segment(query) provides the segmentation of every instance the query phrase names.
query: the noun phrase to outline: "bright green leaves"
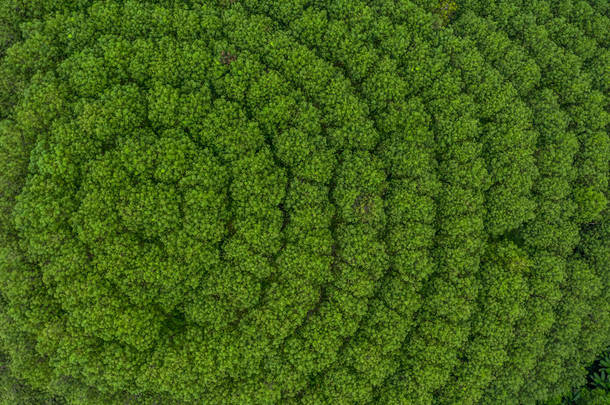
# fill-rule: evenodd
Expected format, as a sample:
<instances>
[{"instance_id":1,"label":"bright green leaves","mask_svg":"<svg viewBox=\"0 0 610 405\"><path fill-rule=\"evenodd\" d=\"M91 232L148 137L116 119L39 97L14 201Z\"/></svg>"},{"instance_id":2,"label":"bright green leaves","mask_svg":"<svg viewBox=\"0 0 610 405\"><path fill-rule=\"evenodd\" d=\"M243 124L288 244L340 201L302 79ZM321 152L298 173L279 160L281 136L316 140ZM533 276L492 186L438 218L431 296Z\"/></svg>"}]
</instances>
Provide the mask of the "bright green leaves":
<instances>
[{"instance_id":1,"label":"bright green leaves","mask_svg":"<svg viewBox=\"0 0 610 405\"><path fill-rule=\"evenodd\" d=\"M373 233L369 224L346 226L338 231L337 239L338 245L338 254L344 263L339 264L342 277L338 281L337 286L357 296L366 296L372 294L374 286L374 282L382 276L384 270L387 266L387 255L383 244L375 240L377 235Z\"/></svg>"},{"instance_id":2,"label":"bright green leaves","mask_svg":"<svg viewBox=\"0 0 610 405\"><path fill-rule=\"evenodd\" d=\"M597 190L593 187L589 187L585 188L579 188L574 191L574 201L579 207L578 218L579 222L586 223L593 222L600 218L600 213L607 207L607 199L603 192Z\"/></svg>"},{"instance_id":3,"label":"bright green leaves","mask_svg":"<svg viewBox=\"0 0 610 405\"><path fill-rule=\"evenodd\" d=\"M75 107L78 114L77 122L85 134L102 145L113 144L116 137L129 133L143 126L146 118L146 103L140 90L134 85L110 87L96 101L83 101Z\"/></svg>"},{"instance_id":4,"label":"bright green leaves","mask_svg":"<svg viewBox=\"0 0 610 405\"><path fill-rule=\"evenodd\" d=\"M286 225L285 232L286 236L290 241L295 242L301 239L303 244L308 242L302 239L303 235L311 234L315 234L317 239L323 235L325 230L330 228L335 208L328 200L328 187L320 186L305 182L297 181L291 183L285 202L285 209L291 212L288 224ZM331 253L320 246L312 245L312 250L325 254Z\"/></svg>"},{"instance_id":5,"label":"bright green leaves","mask_svg":"<svg viewBox=\"0 0 610 405\"><path fill-rule=\"evenodd\" d=\"M449 43L450 49L454 49L458 56L454 57L456 66L460 68L468 92L472 94L477 107L477 115L482 122L483 140L482 145L491 182L487 195L487 209L486 226L491 236L497 236L515 229L534 216L534 204L531 200L531 192L533 181L538 176L533 155L535 149L536 133L531 130L531 117L528 108L518 100L517 93L511 85L507 83L499 72L485 63L482 57L468 41L464 39L463 44L455 41Z\"/></svg>"},{"instance_id":6,"label":"bright green leaves","mask_svg":"<svg viewBox=\"0 0 610 405\"><path fill-rule=\"evenodd\" d=\"M278 259L277 263L282 272L281 276L295 278L307 281L313 284L323 284L329 282L332 278L330 266L331 260L330 256L317 255L305 248L295 245L288 245L284 250Z\"/></svg>"},{"instance_id":7,"label":"bright green leaves","mask_svg":"<svg viewBox=\"0 0 610 405\"><path fill-rule=\"evenodd\" d=\"M24 182L28 164L29 150L22 137L22 131L16 126L14 122L7 120L2 120L0 123L0 189L3 190L4 198L0 199L0 241L4 242L12 233L12 212L14 205L14 200L21 191Z\"/></svg>"},{"instance_id":8,"label":"bright green leaves","mask_svg":"<svg viewBox=\"0 0 610 405\"><path fill-rule=\"evenodd\" d=\"M273 161L269 148L264 148L255 155L241 159L235 162L232 168L234 179L230 187L230 195L233 202L232 209L234 216L235 235L241 237L250 245L253 250L261 253L272 254L278 251L280 247L280 232L283 219L281 211L272 207L277 207L285 196L285 184L286 180L284 171L273 166Z\"/></svg>"},{"instance_id":9,"label":"bright green leaves","mask_svg":"<svg viewBox=\"0 0 610 405\"><path fill-rule=\"evenodd\" d=\"M208 294L216 294L225 298L235 309L244 310L250 308L256 304L259 298L261 285L254 275L235 267L216 268L209 272L202 286Z\"/></svg>"},{"instance_id":10,"label":"bright green leaves","mask_svg":"<svg viewBox=\"0 0 610 405\"><path fill-rule=\"evenodd\" d=\"M143 184L133 188L125 190L121 192L121 200L116 208L119 214L121 222L127 231L141 234L143 238L148 239L157 238L166 233L175 230L179 224L181 219L179 209L180 202L176 193L171 187L162 185Z\"/></svg>"},{"instance_id":11,"label":"bright green leaves","mask_svg":"<svg viewBox=\"0 0 610 405\"><path fill-rule=\"evenodd\" d=\"M286 124L290 122L296 111L296 99L301 97L298 93L291 89L289 83L284 79L275 71L272 70L261 75L259 79L254 82L247 92L247 101L252 110L252 113L261 124L264 131L273 136L280 132L288 129ZM235 71L232 67L231 77L235 80L243 81L243 74L238 70L240 66L236 66Z\"/></svg>"},{"instance_id":12,"label":"bright green leaves","mask_svg":"<svg viewBox=\"0 0 610 405\"><path fill-rule=\"evenodd\" d=\"M264 141L264 137L256 122L245 122L245 115L237 103L231 102L221 98L214 101L213 105L213 109L203 122L201 131L195 134L196 140L206 147L211 147L216 155L227 161L233 161L249 153L257 151L262 145Z\"/></svg>"},{"instance_id":13,"label":"bright green leaves","mask_svg":"<svg viewBox=\"0 0 610 405\"><path fill-rule=\"evenodd\" d=\"M608 161L610 156L610 141L607 132L599 131L592 133L587 133L587 136L582 146L582 152L579 157L579 185L574 192L574 198L579 207L577 214L577 220L582 223L587 223L599 220L603 210L607 208L608 202L607 200L608 180L605 169L608 165Z\"/></svg>"},{"instance_id":14,"label":"bright green leaves","mask_svg":"<svg viewBox=\"0 0 610 405\"><path fill-rule=\"evenodd\" d=\"M227 210L226 196L201 187L190 189L183 194L182 201L183 222L182 226L184 230L189 237L214 243L220 242L227 232L226 227L229 218Z\"/></svg>"},{"instance_id":15,"label":"bright green leaves","mask_svg":"<svg viewBox=\"0 0 610 405\"><path fill-rule=\"evenodd\" d=\"M157 141L154 147L156 153L154 179L163 183L176 183L184 177L196 158L198 149L195 143L184 132L175 130L169 130L159 134L161 135Z\"/></svg>"},{"instance_id":16,"label":"bright green leaves","mask_svg":"<svg viewBox=\"0 0 610 405\"><path fill-rule=\"evenodd\" d=\"M21 194L17 198L14 214L15 227L20 237L24 238L21 243L23 247L33 257L48 259L61 245L63 240L68 238L66 222L68 218L68 213L76 208L75 203L71 198L70 194L62 193L61 186L40 175L31 175L27 181Z\"/></svg>"},{"instance_id":17,"label":"bright green leaves","mask_svg":"<svg viewBox=\"0 0 610 405\"><path fill-rule=\"evenodd\" d=\"M504 243L491 245L482 259L481 266L483 270L480 277L481 287L478 302L478 309L472 320L474 333L461 356L463 360L462 365L454 370L453 382L443 389L443 403L478 403L484 399L484 389L493 380L495 372L508 360L507 346L513 337L513 328L516 321L525 315L523 304L528 294L527 277L530 271L531 263L526 254L509 241Z\"/></svg>"},{"instance_id":18,"label":"bright green leaves","mask_svg":"<svg viewBox=\"0 0 610 405\"><path fill-rule=\"evenodd\" d=\"M80 97L95 97L108 86L108 80L109 73L102 58L98 57L91 52L82 51L81 53L77 54L73 57L65 60L58 69L60 73L66 76L72 90Z\"/></svg>"},{"instance_id":19,"label":"bright green leaves","mask_svg":"<svg viewBox=\"0 0 610 405\"><path fill-rule=\"evenodd\" d=\"M283 170L274 166L270 149L265 147L256 154L236 161L232 167L234 181L231 186L231 195L237 207L256 212L263 213L261 207L267 205L277 206L285 196L285 187L281 187L285 184L285 174Z\"/></svg>"},{"instance_id":20,"label":"bright green leaves","mask_svg":"<svg viewBox=\"0 0 610 405\"><path fill-rule=\"evenodd\" d=\"M72 225L82 241L92 244L101 239L105 239L109 235L120 232L120 213L115 209L121 194L125 195L129 192L134 193L133 187L130 183L129 175L133 173L120 166L121 159L112 159L115 154L109 153L102 159L92 162L84 179L79 193L80 205L78 210L73 216ZM140 166L137 161L128 163L134 165L135 170L145 171L150 168L145 160ZM129 152L130 148L127 144L124 150ZM145 154L138 154L140 158L148 156Z\"/></svg>"},{"instance_id":21,"label":"bright green leaves","mask_svg":"<svg viewBox=\"0 0 610 405\"><path fill-rule=\"evenodd\" d=\"M177 122L177 112L179 95L178 91L170 86L158 84L152 88L148 95L148 118L151 124L154 129L167 129L175 127Z\"/></svg>"},{"instance_id":22,"label":"bright green leaves","mask_svg":"<svg viewBox=\"0 0 610 405\"><path fill-rule=\"evenodd\" d=\"M128 64L133 47L130 41L125 38L113 35L100 36L97 43L101 52L105 66L104 66L107 71L115 80L123 82L129 78L128 68L129 68ZM82 67L86 68L86 65L78 67Z\"/></svg>"},{"instance_id":23,"label":"bright green leaves","mask_svg":"<svg viewBox=\"0 0 610 405\"><path fill-rule=\"evenodd\" d=\"M325 183L331 179L336 163L337 158L333 150L328 147L328 143L324 137L320 135L312 135L308 136L304 133L296 129L291 129L278 136L277 141L277 152L278 158L284 163L293 167L294 174L303 180Z\"/></svg>"},{"instance_id":24,"label":"bright green leaves","mask_svg":"<svg viewBox=\"0 0 610 405\"><path fill-rule=\"evenodd\" d=\"M430 130L430 117L426 112L422 100L418 98L412 98L407 102L394 103L378 118L378 125L382 131L397 135L385 137L381 142L380 148L384 163L388 166L395 177L416 177L428 182L434 180L431 170L436 164L434 157L431 152L433 145L433 134Z\"/></svg>"},{"instance_id":25,"label":"bright green leaves","mask_svg":"<svg viewBox=\"0 0 610 405\"><path fill-rule=\"evenodd\" d=\"M411 221L427 225L431 225L435 214L434 208L434 200L428 195L423 193L429 190L422 190L417 183L404 179L395 180L390 183L390 188L393 192L387 197L388 215L391 222L398 224L406 224ZM418 239L411 237L403 239L408 243ZM414 234L423 237L421 232L415 230Z\"/></svg>"},{"instance_id":26,"label":"bright green leaves","mask_svg":"<svg viewBox=\"0 0 610 405\"><path fill-rule=\"evenodd\" d=\"M339 168L339 175L341 180L337 185L333 193L341 220L348 223L364 223L370 225L374 230L385 224L384 204L382 196L387 186L382 163L369 153L353 153L345 152L342 156L342 162Z\"/></svg>"},{"instance_id":27,"label":"bright green leaves","mask_svg":"<svg viewBox=\"0 0 610 405\"><path fill-rule=\"evenodd\" d=\"M28 145L32 145L40 134L49 130L54 120L60 116L64 115L69 111L67 103L68 94L66 86L58 81L54 74L37 74L31 80L30 86L23 93L20 102L15 106L14 117L23 133L24 140Z\"/></svg>"},{"instance_id":28,"label":"bright green leaves","mask_svg":"<svg viewBox=\"0 0 610 405\"><path fill-rule=\"evenodd\" d=\"M294 166L303 161L313 152L315 147L305 134L295 129L291 129L283 132L277 136L276 141L278 158L285 164L289 166Z\"/></svg>"},{"instance_id":29,"label":"bright green leaves","mask_svg":"<svg viewBox=\"0 0 610 405\"><path fill-rule=\"evenodd\" d=\"M388 103L398 103L406 98L406 82L396 79L395 74L398 63L394 60L387 57L385 59L376 62L376 72L365 80L362 87L363 94L367 97L372 112L375 113L380 109L384 109Z\"/></svg>"}]
</instances>

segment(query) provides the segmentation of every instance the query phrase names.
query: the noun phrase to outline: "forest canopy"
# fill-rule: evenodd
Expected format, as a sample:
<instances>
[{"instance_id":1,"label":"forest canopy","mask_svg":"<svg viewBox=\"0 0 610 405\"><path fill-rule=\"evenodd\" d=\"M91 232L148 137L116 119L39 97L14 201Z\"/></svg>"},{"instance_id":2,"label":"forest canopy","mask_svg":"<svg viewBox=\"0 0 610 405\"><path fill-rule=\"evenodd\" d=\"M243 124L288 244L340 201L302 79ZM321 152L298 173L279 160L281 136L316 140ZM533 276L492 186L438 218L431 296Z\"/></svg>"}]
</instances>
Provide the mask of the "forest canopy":
<instances>
[{"instance_id":1,"label":"forest canopy","mask_svg":"<svg viewBox=\"0 0 610 405\"><path fill-rule=\"evenodd\" d=\"M229 404L534 404L560 395L585 383L586 368L610 342L610 216L608 178L610 171L610 2L603 0L159 0L0 0L0 399L5 404L166 404L170 405Z\"/></svg>"}]
</instances>

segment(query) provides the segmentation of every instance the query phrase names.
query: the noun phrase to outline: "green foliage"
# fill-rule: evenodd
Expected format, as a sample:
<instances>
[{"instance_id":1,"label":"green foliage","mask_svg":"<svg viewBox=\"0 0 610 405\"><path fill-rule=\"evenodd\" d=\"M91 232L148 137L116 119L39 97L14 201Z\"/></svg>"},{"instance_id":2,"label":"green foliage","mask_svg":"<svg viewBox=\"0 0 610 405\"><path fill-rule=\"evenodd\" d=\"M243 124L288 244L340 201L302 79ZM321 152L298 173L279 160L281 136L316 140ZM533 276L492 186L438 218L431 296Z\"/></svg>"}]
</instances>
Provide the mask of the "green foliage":
<instances>
[{"instance_id":1,"label":"green foliage","mask_svg":"<svg viewBox=\"0 0 610 405\"><path fill-rule=\"evenodd\" d=\"M587 368L589 372L587 379L587 384L581 388L573 390L565 395L554 398L542 403L544 405L586 405L590 404L597 405L604 405L610 403L610 352L605 350L594 363Z\"/></svg>"},{"instance_id":2,"label":"green foliage","mask_svg":"<svg viewBox=\"0 0 610 405\"><path fill-rule=\"evenodd\" d=\"M4 403L93 404L529 404L555 398L584 383L584 369L610 341L610 255L608 65L608 7L598 0L526 1L331 0L327 1L233 0L0 1L0 398ZM581 403L607 403L608 373L602 360L591 380L592 389L572 399Z\"/></svg>"}]
</instances>

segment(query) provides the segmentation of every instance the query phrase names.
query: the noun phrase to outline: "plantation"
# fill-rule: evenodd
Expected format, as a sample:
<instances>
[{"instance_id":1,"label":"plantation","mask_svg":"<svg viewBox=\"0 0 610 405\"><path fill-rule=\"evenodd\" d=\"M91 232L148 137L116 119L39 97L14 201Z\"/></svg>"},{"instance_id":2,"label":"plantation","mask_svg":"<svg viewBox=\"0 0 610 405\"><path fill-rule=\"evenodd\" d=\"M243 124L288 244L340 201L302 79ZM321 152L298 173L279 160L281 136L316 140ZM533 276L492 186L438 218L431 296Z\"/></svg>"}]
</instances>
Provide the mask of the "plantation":
<instances>
[{"instance_id":1,"label":"plantation","mask_svg":"<svg viewBox=\"0 0 610 405\"><path fill-rule=\"evenodd\" d=\"M525 404L555 399L586 383L587 368L610 343L610 109L610 2L603 0L150 0L0 0L0 399L2 404L118 405L281 404Z\"/></svg>"}]
</instances>

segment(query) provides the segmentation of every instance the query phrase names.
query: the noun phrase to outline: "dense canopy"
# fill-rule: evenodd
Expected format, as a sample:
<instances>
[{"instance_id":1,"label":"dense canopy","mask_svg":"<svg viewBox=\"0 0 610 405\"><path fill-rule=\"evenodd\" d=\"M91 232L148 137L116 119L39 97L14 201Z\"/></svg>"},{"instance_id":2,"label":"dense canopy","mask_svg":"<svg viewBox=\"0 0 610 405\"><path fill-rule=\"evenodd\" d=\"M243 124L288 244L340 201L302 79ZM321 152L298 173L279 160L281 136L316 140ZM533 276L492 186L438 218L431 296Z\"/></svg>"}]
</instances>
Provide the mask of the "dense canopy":
<instances>
[{"instance_id":1,"label":"dense canopy","mask_svg":"<svg viewBox=\"0 0 610 405\"><path fill-rule=\"evenodd\" d=\"M610 3L604 0L178 0L174 1L0 0L0 361L6 403L105 404L531 404L560 394L584 382L585 367L610 341L610 227L609 188Z\"/></svg>"}]
</instances>

